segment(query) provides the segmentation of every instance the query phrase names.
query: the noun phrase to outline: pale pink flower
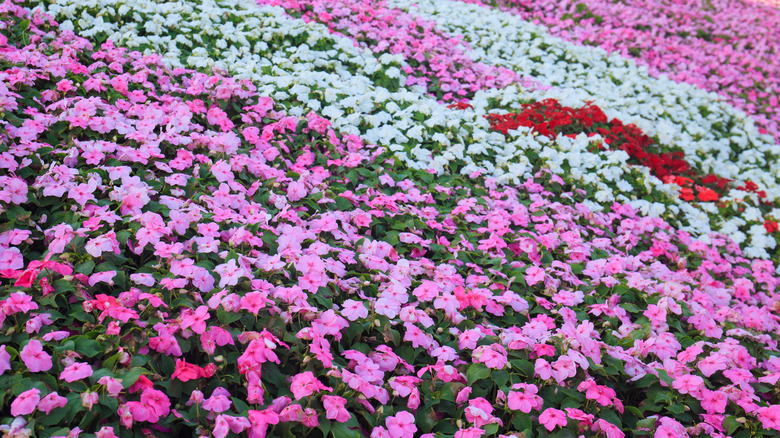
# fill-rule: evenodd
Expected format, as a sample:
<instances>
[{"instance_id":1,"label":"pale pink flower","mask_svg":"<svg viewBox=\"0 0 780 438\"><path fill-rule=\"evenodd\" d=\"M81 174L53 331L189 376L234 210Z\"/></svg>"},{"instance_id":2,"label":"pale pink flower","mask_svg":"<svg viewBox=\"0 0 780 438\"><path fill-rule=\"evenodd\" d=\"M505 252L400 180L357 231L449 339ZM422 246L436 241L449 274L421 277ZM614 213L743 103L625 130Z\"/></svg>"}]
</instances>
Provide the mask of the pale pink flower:
<instances>
[{"instance_id":1,"label":"pale pink flower","mask_svg":"<svg viewBox=\"0 0 780 438\"><path fill-rule=\"evenodd\" d=\"M0 375L4 374L5 371L12 369L10 361L10 354L6 350L6 345L0 345Z\"/></svg>"},{"instance_id":2,"label":"pale pink flower","mask_svg":"<svg viewBox=\"0 0 780 438\"><path fill-rule=\"evenodd\" d=\"M351 414L346 409L347 400L340 396L328 395L323 395L321 400L326 411L326 418L340 422L346 422L351 418Z\"/></svg>"},{"instance_id":3,"label":"pale pink flower","mask_svg":"<svg viewBox=\"0 0 780 438\"><path fill-rule=\"evenodd\" d=\"M62 371L60 375L60 379L69 382L71 382L89 377L93 374L93 369L89 364L83 363L75 363L68 366Z\"/></svg>"},{"instance_id":4,"label":"pale pink flower","mask_svg":"<svg viewBox=\"0 0 780 438\"><path fill-rule=\"evenodd\" d=\"M17 416L27 415L33 412L36 408L40 399L40 390L33 388L19 394L11 404L10 414L15 417Z\"/></svg>"},{"instance_id":5,"label":"pale pink flower","mask_svg":"<svg viewBox=\"0 0 780 438\"><path fill-rule=\"evenodd\" d=\"M36 340L31 340L28 344L23 347L20 353L23 362L28 368L30 372L36 372L47 371L53 367L52 360L50 355L44 351L41 342Z\"/></svg>"},{"instance_id":6,"label":"pale pink flower","mask_svg":"<svg viewBox=\"0 0 780 438\"><path fill-rule=\"evenodd\" d=\"M45 413L45 414L49 414L53 409L67 406L67 398L61 396L56 392L51 392L42 398L38 404L38 410Z\"/></svg>"},{"instance_id":7,"label":"pale pink flower","mask_svg":"<svg viewBox=\"0 0 780 438\"><path fill-rule=\"evenodd\" d=\"M417 430L414 415L406 411L400 411L396 415L388 417L385 422L390 438L412 438Z\"/></svg>"}]
</instances>

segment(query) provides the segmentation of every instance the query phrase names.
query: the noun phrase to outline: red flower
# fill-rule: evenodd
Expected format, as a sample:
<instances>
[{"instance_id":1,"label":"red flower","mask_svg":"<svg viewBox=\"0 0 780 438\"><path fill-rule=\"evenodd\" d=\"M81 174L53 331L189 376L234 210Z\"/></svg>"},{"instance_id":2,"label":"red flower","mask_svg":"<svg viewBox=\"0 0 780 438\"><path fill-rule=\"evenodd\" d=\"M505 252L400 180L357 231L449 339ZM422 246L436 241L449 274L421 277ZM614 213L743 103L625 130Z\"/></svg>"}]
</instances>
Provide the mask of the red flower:
<instances>
[{"instance_id":1,"label":"red flower","mask_svg":"<svg viewBox=\"0 0 780 438\"><path fill-rule=\"evenodd\" d=\"M682 188L680 192L680 199L684 200L685 201L691 201L695 198L694 197L692 189L688 188Z\"/></svg>"},{"instance_id":2,"label":"red flower","mask_svg":"<svg viewBox=\"0 0 780 438\"><path fill-rule=\"evenodd\" d=\"M772 221L766 221L764 224L765 230L766 228L767 233L771 233L776 232L780 228L778 222Z\"/></svg>"},{"instance_id":3,"label":"red flower","mask_svg":"<svg viewBox=\"0 0 780 438\"><path fill-rule=\"evenodd\" d=\"M699 200L704 202L711 201L715 201L719 199L719 195L714 191L710 189L703 187L697 185L696 187L698 191L698 196Z\"/></svg>"}]
</instances>

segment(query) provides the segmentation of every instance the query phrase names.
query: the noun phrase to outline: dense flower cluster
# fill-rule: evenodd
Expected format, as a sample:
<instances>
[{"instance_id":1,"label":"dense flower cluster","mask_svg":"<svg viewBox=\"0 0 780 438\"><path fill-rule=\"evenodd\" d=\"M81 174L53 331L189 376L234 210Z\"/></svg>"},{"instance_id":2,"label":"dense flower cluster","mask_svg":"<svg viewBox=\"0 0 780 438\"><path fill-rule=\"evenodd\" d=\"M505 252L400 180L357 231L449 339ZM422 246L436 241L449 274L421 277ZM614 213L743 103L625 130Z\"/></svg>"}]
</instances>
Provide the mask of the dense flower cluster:
<instances>
[{"instance_id":1,"label":"dense flower cluster","mask_svg":"<svg viewBox=\"0 0 780 438\"><path fill-rule=\"evenodd\" d=\"M517 14L521 17L545 25L551 33L574 42L595 46L635 59L639 63L646 65L653 76L664 74L676 81L683 81L720 94L736 106L754 116L764 132L769 132L780 142L780 108L778 94L780 90L780 56L774 44L780 37L780 8L777 3L723 0L672 2L652 0L634 0L617 2L600 0L590 0L562 3L555 1L517 0L461 0L466 2L498 6Z\"/></svg>"},{"instance_id":2,"label":"dense flower cluster","mask_svg":"<svg viewBox=\"0 0 780 438\"><path fill-rule=\"evenodd\" d=\"M710 174L740 182L751 181L761 186L772 203L778 198L778 148L772 139L761 135L747 116L691 85L674 83L666 77L650 78L646 69L600 49L567 44L549 36L544 28L530 24L509 13L457 1L437 0L394 0L390 3L422 18L434 20L444 29L453 33L462 33L472 48L471 55L482 62L513 68L519 75L535 77L540 83L554 86L522 91L511 86L503 90L489 90L475 96L474 107L515 111L530 101L554 98L566 106L579 107L591 101L599 106L608 117L634 124L663 147L682 150L689 164L700 174ZM610 162L606 160L598 165L603 183L595 186L606 202L616 199L627 202L649 214L659 214L671 221L681 220L683 228L698 235L705 235L712 230L718 230L744 245L748 255L755 257L767 257L776 251L778 241L764 233L759 221L750 218L777 217L780 211L763 205L743 192L732 190L724 197L729 206L723 209L708 205L672 202L659 204L660 193L669 191L660 179L644 177L636 181L624 167L617 178L630 181L625 186L647 186L653 196L625 192L625 188L615 187L607 175L616 175ZM572 151L564 146L550 169L566 177L586 170L569 171L568 167L578 167L567 162L580 163L579 147ZM760 212L746 217L744 211ZM478 103L482 98L489 102L483 106ZM573 180L578 184L587 183L581 179Z\"/></svg>"},{"instance_id":3,"label":"dense flower cluster","mask_svg":"<svg viewBox=\"0 0 780 438\"><path fill-rule=\"evenodd\" d=\"M560 134L573 137L583 132L591 136L599 133L604 139L604 143L611 148L622 150L628 154L630 164L637 164L647 167L653 175L660 179L675 175L689 175L693 173L690 167L684 159L684 154L679 151L668 153L654 152L658 148L652 139L632 124L625 125L618 119L609 120L601 109L591 104L576 109L562 106L557 100L549 99L523 105L521 112L516 114L491 114L487 116L492 128L504 134L521 126L531 128L535 132L550 138L553 138Z\"/></svg>"},{"instance_id":4,"label":"dense flower cluster","mask_svg":"<svg viewBox=\"0 0 780 438\"><path fill-rule=\"evenodd\" d=\"M327 25L329 29L346 35L378 55L386 53L403 55L405 63L402 69L406 77L405 86L419 85L438 98L446 101L470 97L480 89L503 87L519 80L512 70L487 66L473 61L460 50L460 39L448 36L437 29L436 23L412 17L400 10L387 7L386 3L364 0L316 1L280 0L258 0L258 3L280 6L308 22L317 21Z\"/></svg>"},{"instance_id":5,"label":"dense flower cluster","mask_svg":"<svg viewBox=\"0 0 780 438\"><path fill-rule=\"evenodd\" d=\"M593 100L609 117L635 124L665 148L681 148L696 173L758 183L771 202L780 197L777 178L779 151L768 136L761 136L748 118L708 94L690 86L652 78L636 66L596 49L579 47L548 36L543 29L499 11L450 1L381 4L381 16L397 17L402 23L417 20L393 8L397 6L439 26L427 35L426 58L431 59L445 52L456 57L455 63L441 63L443 77L448 77L451 65L468 65L462 55L516 71L520 77L535 76L536 81L495 89L478 90L470 102L474 111L457 111L440 104L419 85L403 88L412 57L383 51L377 58L368 47L373 47L357 28L339 24L341 37L319 23L294 19L279 7L256 6L251 1L223 0L196 5L188 2L161 3L141 0L128 4L114 0L56 0L46 9L85 36L116 39L134 48L160 50L166 62L198 68L215 68L255 81L261 93L272 96L294 116L315 110L331 121L335 130L360 136L364 141L390 148L409 167L468 175L478 171L494 176L502 184L522 182L543 167L596 194L589 200L591 209L603 208L616 200L629 203L646 214L658 215L699 237L718 230L741 244L749 256L769 258L778 248L776 238L766 233L761 221L780 218L780 212L734 189L725 195L723 208L684 201L679 188L655 177L645 169L629 166L624 155L611 151L591 153L590 139L555 138L552 142L519 131L511 138L492 133L483 116L499 108L516 108L530 101L554 98L574 108ZM410 48L413 33L394 31L393 22L383 21L365 25L372 35L398 35ZM454 49L446 42L462 32L473 50ZM313 1L304 1L290 9L313 8ZM366 48L354 47L361 38ZM745 214L759 208L759 214Z\"/></svg>"},{"instance_id":6,"label":"dense flower cluster","mask_svg":"<svg viewBox=\"0 0 780 438\"><path fill-rule=\"evenodd\" d=\"M512 154L534 162L507 184L476 166L450 169L410 165L395 148L362 140L372 135L359 117L342 124L359 128L349 133L310 107L332 88L275 87L297 64L261 68L274 83L167 65L178 58L131 50L96 36L94 42L58 26L52 17L8 0L0 8L0 299L0 428L5 436L214 436L315 436L391 438L558 436L776 436L780 428L780 318L780 278L772 261L746 257L738 243L712 232L705 242L657 217L644 215L629 204L596 198L553 166L556 150L613 146L612 129L590 137L557 117L588 118L601 128L623 126L619 140L652 138L591 105L579 110L548 101L530 105L528 116L544 133L522 124L491 133L487 95L499 96L512 88L476 91L472 100L444 105L422 92L396 91L413 105L453 116L452 130L430 135L440 143L480 133L506 148L515 133L536 144ZM321 66L323 83L352 75L345 66L359 69L355 84L385 79L379 66L406 62L403 56L380 62L367 50L345 45L341 51L322 46L312 49L334 60ZM322 42L301 29L274 42L274 29L257 30L283 53L311 53L288 41ZM244 3L223 25L249 26L258 10L288 24L281 12ZM586 153L616 162L597 171L649 169L628 165L629 153L604 149ZM777 197L754 182L741 181L735 190L768 202ZM777 222L749 212L764 234L777 232ZM199 18L225 19L204 7ZM162 17L146 22L151 36ZM170 26L194 24L171 18ZM556 123L534 118L541 111Z\"/></svg>"}]
</instances>

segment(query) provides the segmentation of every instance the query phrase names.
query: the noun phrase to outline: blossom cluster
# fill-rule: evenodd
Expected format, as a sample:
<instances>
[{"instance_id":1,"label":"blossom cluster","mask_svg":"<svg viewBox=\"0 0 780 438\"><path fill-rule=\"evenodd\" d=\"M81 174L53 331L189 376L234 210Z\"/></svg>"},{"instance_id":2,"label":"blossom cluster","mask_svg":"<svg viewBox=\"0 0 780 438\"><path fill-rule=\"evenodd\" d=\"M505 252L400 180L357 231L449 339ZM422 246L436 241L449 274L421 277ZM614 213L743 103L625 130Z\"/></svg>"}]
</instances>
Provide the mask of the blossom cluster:
<instances>
[{"instance_id":1,"label":"blossom cluster","mask_svg":"<svg viewBox=\"0 0 780 438\"><path fill-rule=\"evenodd\" d=\"M400 23L436 23L436 30L428 25L427 46L415 46L409 39L417 34L396 30L390 20L379 20L364 29L335 19L330 12L307 14L308 23L290 16L317 5L310 1L289 3L290 11L239 0L222 0L200 4L139 1L128 4L114 0L59 0L48 3L46 10L83 35L101 40L111 38L136 49L159 51L170 65L214 69L254 80L262 93L272 96L296 116L314 109L332 122L335 129L394 150L408 167L469 175L478 170L496 177L501 184L517 184L544 167L597 194L589 207L608 206L612 201L628 202L645 213L657 215L700 237L716 230L739 242L750 257L769 257L777 252L777 238L764 230L763 223L780 218L780 211L760 201L774 202L780 195L777 179L778 148L769 136L760 135L752 120L713 95L689 85L651 77L646 70L600 49L578 46L550 36L544 29L501 11L458 2L436 1L378 3L376 17L396 17ZM553 97L566 106L579 107L592 100L610 117L636 125L665 148L681 149L697 173L735 180L735 188L748 181L758 184L768 198L760 200L740 190L731 190L723 196L724 208L684 200L683 187L656 178L646 170L630 166L625 156L608 151L589 153L591 139L543 139L521 130L511 139L493 134L483 116L492 112L516 109L526 103ZM448 78L453 67L469 65L464 55L483 65L509 68L528 81L502 88L478 90L470 102L474 111L448 109L422 85L403 86L419 67L407 49L426 50L428 60L445 53L457 58L438 65L437 76ZM378 35L399 37L399 54L386 49L368 49ZM469 46L454 50L448 42L461 32ZM360 2L342 2L347 11L358 8Z\"/></svg>"},{"instance_id":2,"label":"blossom cluster","mask_svg":"<svg viewBox=\"0 0 780 438\"><path fill-rule=\"evenodd\" d=\"M173 66L172 57L129 49L94 33L90 40L58 25L52 17L8 0L0 7L0 221L0 428L5 436L214 436L333 436L381 438L515 436L775 436L780 429L780 319L780 281L774 262L746 257L738 242L711 232L705 240L623 203L602 199L548 167L530 165L509 184L477 167L448 172L408 164L395 148L362 140L371 132L345 130L310 105L329 89L273 88L296 64L262 68L275 83ZM503 91L478 90L471 101L443 104L419 90L395 92L463 121L469 119L498 145L507 140L486 117L484 95ZM592 136L554 131L567 124L536 122L505 129L546 145L598 147L590 140L601 135L610 146L612 130ZM324 81L352 77L343 65L381 66L369 49L316 47L335 61L322 65ZM319 41L304 27L289 36L271 26L260 29L282 53L307 52L289 41ZM279 10L245 4L226 19L240 28L264 12L271 21L296 23ZM627 151L588 151L634 173ZM205 7L197 11L206 27L227 17ZM354 76L356 83L370 84L384 76L375 69L374 76ZM759 197L763 188L746 182L740 191ZM607 115L587 106L586 112L604 126ZM547 103L552 117L568 112L559 104ZM632 128L623 139L648 141ZM554 150L525 148L523 154L537 155ZM197 14L192 4L177 2L175 7ZM165 26L192 26L180 17ZM163 18L147 21L150 35ZM762 226L765 233L777 232L777 223ZM403 66L403 55L385 60ZM340 60L344 52L366 56Z\"/></svg>"},{"instance_id":3,"label":"blossom cluster","mask_svg":"<svg viewBox=\"0 0 780 438\"><path fill-rule=\"evenodd\" d=\"M766 1L733 1L729 0L674 2L636 0L619 2L588 0L563 4L552 1L504 0L462 0L471 3L495 5L517 14L524 19L543 24L552 34L577 43L595 46L629 57L646 66L652 76L666 75L672 80L685 82L722 95L732 104L752 115L764 132L769 132L780 142L780 107L777 94L780 90L780 57L774 45L780 36L780 8L776 2Z\"/></svg>"}]
</instances>

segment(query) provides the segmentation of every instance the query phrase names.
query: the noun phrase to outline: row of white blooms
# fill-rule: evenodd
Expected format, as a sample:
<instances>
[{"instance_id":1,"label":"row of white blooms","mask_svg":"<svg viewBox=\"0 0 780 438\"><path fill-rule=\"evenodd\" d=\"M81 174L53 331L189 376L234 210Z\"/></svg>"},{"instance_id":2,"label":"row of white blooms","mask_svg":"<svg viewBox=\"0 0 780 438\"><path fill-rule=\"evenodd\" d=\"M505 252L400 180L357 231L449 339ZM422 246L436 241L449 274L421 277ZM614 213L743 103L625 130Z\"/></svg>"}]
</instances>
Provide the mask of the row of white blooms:
<instances>
[{"instance_id":1,"label":"row of white blooms","mask_svg":"<svg viewBox=\"0 0 780 438\"><path fill-rule=\"evenodd\" d=\"M593 189L595 201L603 205L615 200L632 203L648 214L662 215L699 236L716 229L742 243L748 256L767 257L766 248L774 248L774 240L765 233L759 217L723 221L712 214L711 205L694 206L678 199L675 187L661 183L643 168L628 166L623 151L587 152L592 139L560 137L551 141L520 129L507 138L490 130L485 118L489 99L500 98L502 107L510 109L529 99L556 97L565 105L578 106L592 99L611 117L638 124L644 131L681 146L704 167L722 176L750 179L768 188L770 198L780 198L775 181L756 165L755 174L749 174L750 159L740 157L736 168L718 169L734 157L705 158L724 146L731 150L729 139L711 139L709 123L696 111L703 104L724 120L732 119L743 131L735 136L753 160L760 161L770 146L766 138L758 136L749 120L710 95L692 88L649 78L645 71L618 57L608 57L598 49L582 48L548 36L542 30L506 14L457 3L418 2L420 8L412 11L434 17L442 28L466 35L472 42L475 58L515 69L521 76L533 75L557 87L543 92L512 88L478 93L473 102L474 110L449 110L415 86L392 92L382 86L397 88L403 81L403 58L391 55L374 56L370 51L355 47L349 39L332 35L325 26L288 18L280 8L259 6L248 0L184 1L52 0L44 8L66 27L86 37L101 34L128 47L157 52L172 66L217 69L254 80L262 92L288 106L290 114L299 115L314 109L330 119L339 131L361 135L364 140L391 148L410 166L435 169L439 172L484 170L506 184L528 178L532 167L528 152L533 150L546 168ZM665 203L645 201L654 190L667 196ZM612 86L612 78L623 83L621 87ZM457 23L470 21L474 30ZM496 37L494 44L489 38L488 27ZM396 2L400 7L411 8L409 3Z\"/></svg>"}]
</instances>

